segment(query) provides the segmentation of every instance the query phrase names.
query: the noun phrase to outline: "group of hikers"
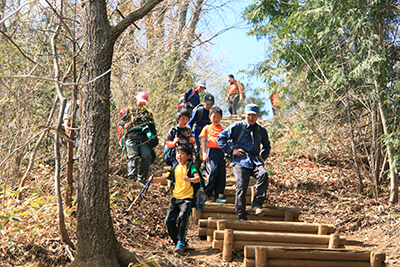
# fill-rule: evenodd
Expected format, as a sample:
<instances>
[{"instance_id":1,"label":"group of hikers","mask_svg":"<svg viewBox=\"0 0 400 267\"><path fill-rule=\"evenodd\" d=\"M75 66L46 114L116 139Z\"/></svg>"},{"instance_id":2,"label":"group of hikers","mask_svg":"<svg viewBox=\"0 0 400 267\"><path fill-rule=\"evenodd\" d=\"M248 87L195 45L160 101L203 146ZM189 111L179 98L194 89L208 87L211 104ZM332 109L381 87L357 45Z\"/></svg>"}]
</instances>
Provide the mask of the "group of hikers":
<instances>
[{"instance_id":1,"label":"group of hikers","mask_svg":"<svg viewBox=\"0 0 400 267\"><path fill-rule=\"evenodd\" d=\"M168 179L172 181L172 194L165 222L168 233L176 246L175 253L183 253L188 246L185 237L188 221L192 206L195 206L197 192L203 189L206 194L206 202L211 201L213 197L216 203L226 203L224 192L226 184L226 166L231 162L236 181L236 195L235 206L238 220L247 220L246 203L246 194L249 183L250 176L256 177L255 193L250 214L261 215L265 210L261 207L265 199L268 185L268 175L264 165L264 161L270 153L270 143L268 137L267 130L256 122L260 115L260 107L255 104L249 104L245 106L245 120L232 123L226 130L220 123L223 115L221 108L214 106L215 100L212 94L206 93L200 103L200 95L206 88L205 81L198 81L195 89L189 89L181 98L177 105L178 109L176 116L177 125L173 126L168 133L165 144L166 163L171 166L171 170L159 177L153 177L151 182L162 182ZM122 144L128 161L127 168L128 173L127 178L146 184L149 173L149 167L156 157L152 149L159 143L153 115L147 107L149 100L147 92L139 92L136 96L132 107L125 108L118 121L118 125L125 130ZM239 81L235 80L233 75L228 75L229 85L226 100L229 104L229 110L232 115L237 113L237 107L238 101L243 101L243 89ZM203 177L207 178L203 186Z\"/></svg>"}]
</instances>

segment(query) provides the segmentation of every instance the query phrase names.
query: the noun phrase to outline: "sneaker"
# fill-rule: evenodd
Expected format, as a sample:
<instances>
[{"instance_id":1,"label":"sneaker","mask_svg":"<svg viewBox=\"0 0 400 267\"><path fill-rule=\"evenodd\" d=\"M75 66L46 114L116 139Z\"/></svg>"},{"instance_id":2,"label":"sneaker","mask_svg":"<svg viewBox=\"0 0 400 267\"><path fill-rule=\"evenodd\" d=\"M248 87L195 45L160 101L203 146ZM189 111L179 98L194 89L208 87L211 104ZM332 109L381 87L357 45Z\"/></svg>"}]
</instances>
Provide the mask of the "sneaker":
<instances>
[{"instance_id":1,"label":"sneaker","mask_svg":"<svg viewBox=\"0 0 400 267\"><path fill-rule=\"evenodd\" d=\"M183 254L185 251L187 247L187 243L182 241L178 241L176 248L174 249L174 253L181 254Z\"/></svg>"},{"instance_id":2,"label":"sneaker","mask_svg":"<svg viewBox=\"0 0 400 267\"><path fill-rule=\"evenodd\" d=\"M216 199L216 203L225 203L227 202L226 197L222 194L220 193Z\"/></svg>"},{"instance_id":3,"label":"sneaker","mask_svg":"<svg viewBox=\"0 0 400 267\"><path fill-rule=\"evenodd\" d=\"M260 207L252 207L250 213L252 215L256 215L261 216L264 212L265 214L265 210Z\"/></svg>"},{"instance_id":4,"label":"sneaker","mask_svg":"<svg viewBox=\"0 0 400 267\"><path fill-rule=\"evenodd\" d=\"M211 197L207 197L207 200L206 198L205 203L210 202L211 201Z\"/></svg>"}]
</instances>

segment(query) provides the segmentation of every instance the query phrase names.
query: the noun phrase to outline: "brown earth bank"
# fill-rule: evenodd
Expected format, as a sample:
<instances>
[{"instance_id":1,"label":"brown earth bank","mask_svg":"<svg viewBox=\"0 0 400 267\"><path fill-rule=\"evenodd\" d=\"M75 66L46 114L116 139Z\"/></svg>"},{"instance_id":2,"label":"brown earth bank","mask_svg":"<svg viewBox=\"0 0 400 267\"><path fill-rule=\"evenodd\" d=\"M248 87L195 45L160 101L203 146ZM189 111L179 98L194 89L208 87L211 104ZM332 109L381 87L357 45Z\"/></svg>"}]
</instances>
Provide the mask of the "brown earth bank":
<instances>
[{"instance_id":1,"label":"brown earth bank","mask_svg":"<svg viewBox=\"0 0 400 267\"><path fill-rule=\"evenodd\" d=\"M300 221L333 224L338 232L347 238L346 249L367 250L380 250L386 252L386 266L400 266L400 208L398 204L393 205L387 204L389 199L389 181L383 181L379 188L379 197L375 200L367 189L370 185L365 182L366 189L362 195L358 193L353 170L346 163L336 164L318 161L314 156L294 155L278 163L279 153L273 152L266 163L270 176L267 204L282 207L296 207L300 209ZM143 264L133 266L142 266L150 260L164 266L243 266L243 251L235 250L232 262L223 263L221 251L212 249L211 245L197 236L197 225L190 224L187 237L189 248L184 255L174 255L173 251L174 247L165 229L164 220L167 210L170 196L165 196L166 188L153 183L148 190L133 207L129 213L125 212L140 190L131 181L117 175L111 175L110 180L111 209L116 235L124 247L133 251L143 258ZM37 216L54 216L45 224L39 223L46 218L37 218L33 215L19 216L22 220L14 222L10 216L2 216L0 266L67 266L74 255L74 251L62 244L60 240L55 214L41 213L48 206L54 205L55 198L52 203L43 203L38 209ZM3 215L13 207L15 218L24 210L15 208L27 202L18 203L3 198ZM75 207L66 212L70 222L69 233L75 243ZM35 191L33 178L30 190ZM155 172L161 173L160 165ZM24 228L17 225L27 224ZM14 223L14 227L10 227L10 223Z\"/></svg>"}]
</instances>

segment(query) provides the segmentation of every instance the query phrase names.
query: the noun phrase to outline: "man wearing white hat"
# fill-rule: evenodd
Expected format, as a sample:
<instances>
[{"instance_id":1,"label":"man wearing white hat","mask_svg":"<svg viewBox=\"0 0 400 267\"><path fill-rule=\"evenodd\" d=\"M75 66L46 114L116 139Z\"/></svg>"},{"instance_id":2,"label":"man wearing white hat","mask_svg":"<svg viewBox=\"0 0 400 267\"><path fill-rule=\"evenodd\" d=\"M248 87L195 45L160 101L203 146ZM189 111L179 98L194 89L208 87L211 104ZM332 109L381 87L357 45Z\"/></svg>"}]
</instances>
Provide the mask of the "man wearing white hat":
<instances>
[{"instance_id":1,"label":"man wearing white hat","mask_svg":"<svg viewBox=\"0 0 400 267\"><path fill-rule=\"evenodd\" d=\"M236 197L235 206L238 220L247 220L246 203L246 194L249 183L250 176L254 176L257 180L255 187L255 196L252 203L251 214L260 215L265 212L262 205L266 197L266 193L268 185L268 174L264 167L264 161L268 156L270 152L270 143L267 131L264 127L258 124L257 120L260 115L259 107L255 104L250 104L245 107L245 113L246 119L232 124L218 135L217 142L225 154L232 156L232 162L233 170L236 180Z\"/></svg>"},{"instance_id":2,"label":"man wearing white hat","mask_svg":"<svg viewBox=\"0 0 400 267\"><path fill-rule=\"evenodd\" d=\"M206 88L206 84L205 81L198 81L196 84L196 89L190 88L188 90L183 96L182 103L178 104L178 108L186 108L190 110L192 112L194 108L200 104L200 98L199 94L203 92Z\"/></svg>"}]
</instances>

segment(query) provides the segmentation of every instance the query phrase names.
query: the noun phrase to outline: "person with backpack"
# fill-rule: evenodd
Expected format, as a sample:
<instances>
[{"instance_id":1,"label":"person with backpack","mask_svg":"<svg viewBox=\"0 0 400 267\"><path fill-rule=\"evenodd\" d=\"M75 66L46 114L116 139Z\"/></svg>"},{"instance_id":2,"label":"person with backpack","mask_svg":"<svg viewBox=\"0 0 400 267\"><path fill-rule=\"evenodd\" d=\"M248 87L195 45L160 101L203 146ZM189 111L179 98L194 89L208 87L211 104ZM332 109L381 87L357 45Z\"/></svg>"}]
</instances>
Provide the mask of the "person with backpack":
<instances>
[{"instance_id":1,"label":"person with backpack","mask_svg":"<svg viewBox=\"0 0 400 267\"><path fill-rule=\"evenodd\" d=\"M205 163L205 171L207 174L207 178L205 186L206 191L208 196L206 202L210 201L213 192L215 192L215 203L227 203L226 198L224 194L226 183L226 162L223 151L222 151L217 142L216 139L219 133L223 131L223 128L220 122L222 118L222 112L221 108L217 107L212 107L210 111L210 116L211 124L204 127L200 135L201 139L201 148L203 156L203 160Z\"/></svg>"},{"instance_id":2,"label":"person with backpack","mask_svg":"<svg viewBox=\"0 0 400 267\"><path fill-rule=\"evenodd\" d=\"M181 145L176 148L176 159L179 163L173 167L171 171L160 177L154 177L152 181L161 183L168 179L172 182L173 195L170 201L167 215L165 221L167 231L176 246L173 252L180 254L184 253L188 246L186 239L186 233L188 221L191 212L192 206L195 206L195 197L198 191L201 189L202 181L200 173L196 166L189 160L192 155L192 151L190 147L186 145Z\"/></svg>"},{"instance_id":3,"label":"person with backpack","mask_svg":"<svg viewBox=\"0 0 400 267\"><path fill-rule=\"evenodd\" d=\"M198 169L200 170L202 160L200 156L201 147L201 143L200 134L204 126L209 125L211 122L209 116L209 112L214 104L214 96L210 94L206 94L203 99L203 103L198 106L194 109L191 117L187 125L193 130L194 128L195 144L195 163Z\"/></svg>"},{"instance_id":4,"label":"person with backpack","mask_svg":"<svg viewBox=\"0 0 400 267\"><path fill-rule=\"evenodd\" d=\"M229 84L228 87L226 99L226 103L228 101L229 111L231 115L236 115L237 113L237 106L239 101L243 101L243 94L244 92L243 87L240 81L236 80L232 74L229 74L228 77Z\"/></svg>"},{"instance_id":5,"label":"person with backpack","mask_svg":"<svg viewBox=\"0 0 400 267\"><path fill-rule=\"evenodd\" d=\"M189 147L193 149L193 144L195 143L195 139L192 133L192 130L187 125L191 116L190 110L184 108L177 111L176 117L178 125L172 127L168 133L165 145L164 154L165 163L170 166L174 166L178 164L175 155L175 148L180 145L185 144L189 146Z\"/></svg>"},{"instance_id":6,"label":"person with backpack","mask_svg":"<svg viewBox=\"0 0 400 267\"><path fill-rule=\"evenodd\" d=\"M206 84L205 81L199 81L196 83L196 87L195 89L191 88L189 88L187 92L182 95L178 101L177 106L179 108L187 108L192 114L193 109L200 104L200 98L199 94L203 92L206 88Z\"/></svg>"},{"instance_id":7,"label":"person with backpack","mask_svg":"<svg viewBox=\"0 0 400 267\"><path fill-rule=\"evenodd\" d=\"M128 179L133 179L145 184L147 179L150 165L155 158L155 154L152 148L158 145L157 133L152 113L146 107L148 103L148 94L145 92L138 92L135 98L135 106L127 107L122 114L117 124L125 130L124 135L122 139L124 152L128 160L127 170L128 168ZM140 169L138 170L139 159L141 159Z\"/></svg>"},{"instance_id":8,"label":"person with backpack","mask_svg":"<svg viewBox=\"0 0 400 267\"><path fill-rule=\"evenodd\" d=\"M268 175L264 165L264 160L268 157L271 148L267 130L256 122L260 114L260 108L255 104L250 104L245 107L245 120L236 122L232 124L218 135L217 139L217 143L226 154L231 155L233 171L236 179L236 191L235 206L238 220L247 220L246 203L246 194L249 184L250 176L254 176L257 180L255 187L255 196L252 203L251 214L260 215L265 212L262 205L266 197L266 193L268 185Z\"/></svg>"}]
</instances>

